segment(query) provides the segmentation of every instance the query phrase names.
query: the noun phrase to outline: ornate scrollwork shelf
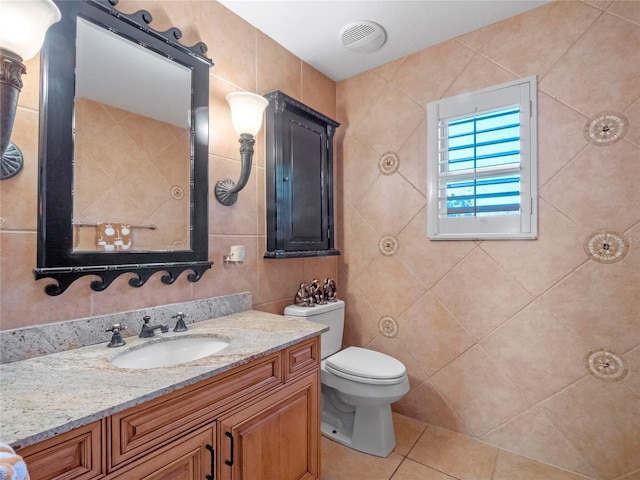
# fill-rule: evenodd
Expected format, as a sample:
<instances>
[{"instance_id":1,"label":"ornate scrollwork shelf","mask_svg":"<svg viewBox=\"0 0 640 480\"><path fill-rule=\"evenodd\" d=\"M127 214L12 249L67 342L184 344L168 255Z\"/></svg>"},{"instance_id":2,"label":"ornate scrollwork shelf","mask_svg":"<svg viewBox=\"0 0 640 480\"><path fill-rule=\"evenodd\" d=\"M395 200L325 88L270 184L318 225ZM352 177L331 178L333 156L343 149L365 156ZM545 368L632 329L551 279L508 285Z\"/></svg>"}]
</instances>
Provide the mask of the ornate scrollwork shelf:
<instances>
[{"instance_id":1,"label":"ornate scrollwork shelf","mask_svg":"<svg viewBox=\"0 0 640 480\"><path fill-rule=\"evenodd\" d=\"M173 284L182 273L188 269L194 271L187 276L188 281L197 282L202 276L204 272L212 266L211 262L170 262L168 263L161 263L109 265L77 267L41 268L34 269L35 279L51 278L58 282L57 284L49 284L45 287L45 291L48 295L55 296L62 294L75 280L88 275L96 276L101 279L90 282L90 288L94 291L102 291L109 287L114 280L123 274L130 273L135 274L134 278L129 279L129 285L138 288L143 286L153 274L160 272L166 272L161 279L162 283L169 285Z\"/></svg>"}]
</instances>

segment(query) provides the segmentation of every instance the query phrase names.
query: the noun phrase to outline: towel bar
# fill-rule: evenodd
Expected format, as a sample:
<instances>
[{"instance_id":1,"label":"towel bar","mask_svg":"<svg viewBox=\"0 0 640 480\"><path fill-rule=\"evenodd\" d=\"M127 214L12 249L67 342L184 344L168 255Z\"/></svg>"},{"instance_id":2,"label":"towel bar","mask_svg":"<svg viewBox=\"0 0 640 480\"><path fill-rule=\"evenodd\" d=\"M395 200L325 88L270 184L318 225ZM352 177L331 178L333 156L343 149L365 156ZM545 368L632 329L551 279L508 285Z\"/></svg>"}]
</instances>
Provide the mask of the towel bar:
<instances>
[{"instance_id":1,"label":"towel bar","mask_svg":"<svg viewBox=\"0 0 640 480\"><path fill-rule=\"evenodd\" d=\"M149 225L130 225L131 228L137 228L154 230L158 228L155 224L151 224ZM74 228L75 227L96 227L99 225L94 223L93 224L85 223L73 223Z\"/></svg>"}]
</instances>

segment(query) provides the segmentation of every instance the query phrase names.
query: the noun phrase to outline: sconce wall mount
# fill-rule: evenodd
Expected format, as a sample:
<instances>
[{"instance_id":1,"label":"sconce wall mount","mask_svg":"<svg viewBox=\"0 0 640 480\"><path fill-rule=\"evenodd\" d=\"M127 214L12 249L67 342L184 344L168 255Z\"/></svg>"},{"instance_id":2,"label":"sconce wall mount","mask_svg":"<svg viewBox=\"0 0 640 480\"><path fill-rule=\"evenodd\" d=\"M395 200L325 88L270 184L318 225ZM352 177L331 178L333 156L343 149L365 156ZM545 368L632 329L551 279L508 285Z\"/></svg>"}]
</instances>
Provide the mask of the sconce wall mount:
<instances>
[{"instance_id":1,"label":"sconce wall mount","mask_svg":"<svg viewBox=\"0 0 640 480\"><path fill-rule=\"evenodd\" d=\"M240 177L237 183L228 178L220 179L215 186L215 193L216 197L220 203L226 206L233 205L237 200L238 192L244 188L250 176L255 140L253 135L242 133L239 140L240 145L241 167L241 172Z\"/></svg>"},{"instance_id":2,"label":"sconce wall mount","mask_svg":"<svg viewBox=\"0 0 640 480\"><path fill-rule=\"evenodd\" d=\"M22 76L26 71L21 57L6 49L0 47L0 104L2 108L2 114L0 118L0 151L2 155L0 163L0 181L14 176L22 169L23 163L22 154L18 147L10 141L19 95L23 85Z\"/></svg>"}]
</instances>

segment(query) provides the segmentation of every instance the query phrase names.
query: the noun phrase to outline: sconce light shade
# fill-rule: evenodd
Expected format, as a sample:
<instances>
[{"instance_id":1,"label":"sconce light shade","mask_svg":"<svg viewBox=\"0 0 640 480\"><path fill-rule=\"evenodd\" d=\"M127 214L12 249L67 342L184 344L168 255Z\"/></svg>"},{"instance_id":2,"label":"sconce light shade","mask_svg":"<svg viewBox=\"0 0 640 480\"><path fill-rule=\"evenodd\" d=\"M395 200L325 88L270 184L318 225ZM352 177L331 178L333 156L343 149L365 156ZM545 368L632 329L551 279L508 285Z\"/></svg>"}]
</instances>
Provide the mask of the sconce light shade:
<instances>
[{"instance_id":1,"label":"sconce light shade","mask_svg":"<svg viewBox=\"0 0 640 480\"><path fill-rule=\"evenodd\" d=\"M215 194L218 201L225 206L233 205L237 201L238 192L243 189L249 179L254 151L253 146L255 142L254 137L260 130L264 111L269 103L267 99L259 95L247 92L235 92L227 95L226 99L230 105L233 125L240 138L241 170L240 177L237 183L228 178L220 179L215 186Z\"/></svg>"},{"instance_id":2,"label":"sconce light shade","mask_svg":"<svg viewBox=\"0 0 640 480\"><path fill-rule=\"evenodd\" d=\"M24 62L37 54L41 47L47 30L53 24L60 20L61 16L60 12L52 0L2 0L0 7L0 48L11 51L21 57Z\"/></svg>"},{"instance_id":3,"label":"sconce light shade","mask_svg":"<svg viewBox=\"0 0 640 480\"><path fill-rule=\"evenodd\" d=\"M27 70L22 62L35 56L42 46L47 29L61 18L60 12L52 0L1 0L0 5L0 180L13 177L22 169L23 161L21 152L10 140L20 91L23 85L21 77Z\"/></svg>"},{"instance_id":4,"label":"sconce light shade","mask_svg":"<svg viewBox=\"0 0 640 480\"><path fill-rule=\"evenodd\" d=\"M261 127L264 111L268 104L268 100L261 96L253 93L245 92L235 92L227 95L226 98L231 108L232 120L233 125L238 135L247 134L254 136L257 134Z\"/></svg>"}]
</instances>

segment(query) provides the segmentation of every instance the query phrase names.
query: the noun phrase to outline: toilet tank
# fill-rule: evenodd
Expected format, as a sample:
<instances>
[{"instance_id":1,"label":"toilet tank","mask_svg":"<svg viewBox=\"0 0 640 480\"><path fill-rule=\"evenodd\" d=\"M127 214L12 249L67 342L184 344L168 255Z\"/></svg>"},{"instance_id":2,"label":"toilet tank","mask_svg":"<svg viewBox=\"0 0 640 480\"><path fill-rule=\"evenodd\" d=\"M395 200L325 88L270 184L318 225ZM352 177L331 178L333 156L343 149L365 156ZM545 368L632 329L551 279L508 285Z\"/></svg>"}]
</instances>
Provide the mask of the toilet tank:
<instances>
[{"instance_id":1,"label":"toilet tank","mask_svg":"<svg viewBox=\"0 0 640 480\"><path fill-rule=\"evenodd\" d=\"M341 299L334 302L329 302L325 304L319 304L312 307L293 305L287 306L284 311L284 315L290 317L298 317L310 321L327 325L331 328L321 335L321 357L323 359L341 350L344 322L344 303Z\"/></svg>"}]
</instances>

